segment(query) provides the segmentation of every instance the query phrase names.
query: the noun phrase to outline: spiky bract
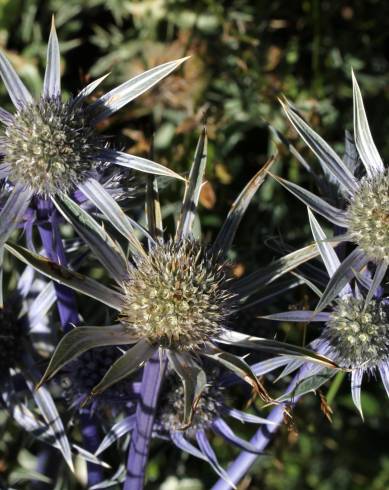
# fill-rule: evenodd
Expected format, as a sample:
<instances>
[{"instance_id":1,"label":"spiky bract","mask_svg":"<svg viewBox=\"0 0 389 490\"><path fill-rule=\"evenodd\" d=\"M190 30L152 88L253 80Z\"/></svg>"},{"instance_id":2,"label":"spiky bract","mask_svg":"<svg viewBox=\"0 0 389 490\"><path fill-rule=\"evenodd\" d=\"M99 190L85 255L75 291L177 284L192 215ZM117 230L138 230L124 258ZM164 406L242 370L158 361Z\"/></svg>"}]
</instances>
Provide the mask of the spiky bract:
<instances>
[{"instance_id":1,"label":"spiky bract","mask_svg":"<svg viewBox=\"0 0 389 490\"><path fill-rule=\"evenodd\" d=\"M372 300L365 308L365 300L349 296L338 301L323 332L323 336L328 342L332 354L342 367L351 368L375 368L380 362L389 358L389 306L383 301Z\"/></svg>"},{"instance_id":2,"label":"spiky bract","mask_svg":"<svg viewBox=\"0 0 389 490\"><path fill-rule=\"evenodd\" d=\"M216 337L227 318L233 312L234 296L228 289L227 268L225 263L219 262L196 242L191 240L159 244L150 251L149 255L139 260L136 269L131 271L131 279L123 284L125 295L125 301L120 319L134 336L147 339L150 343L180 351L195 350L202 347L209 340Z\"/></svg>"},{"instance_id":3,"label":"spiky bract","mask_svg":"<svg viewBox=\"0 0 389 490\"><path fill-rule=\"evenodd\" d=\"M183 430L182 417L185 405L184 390L182 384L178 382L175 376L172 375L167 377L164 386L156 417L156 421L162 432L168 433L178 430ZM213 421L221 415L224 398L224 391L220 383L214 383L211 378L197 401L191 422L189 427L185 428L186 435L193 436L198 429L205 429L209 428Z\"/></svg>"},{"instance_id":4,"label":"spiky bract","mask_svg":"<svg viewBox=\"0 0 389 490\"><path fill-rule=\"evenodd\" d=\"M60 98L46 98L42 97L38 102L19 109L14 116L12 123L6 127L4 140L5 152L5 162L9 170L8 178L13 184L20 183L27 185L38 195L45 196L61 191L66 192L75 188L77 184L83 182L88 176L97 163L102 144L101 140L91 123L87 110L83 105L66 102L62 102Z\"/></svg>"},{"instance_id":5,"label":"spiky bract","mask_svg":"<svg viewBox=\"0 0 389 490\"><path fill-rule=\"evenodd\" d=\"M352 238L363 250L372 262L384 260L389 263L389 172L387 169L385 172L376 174L373 178L365 177L361 182L358 189L354 195L348 208L347 212L349 224L349 231Z\"/></svg>"}]
</instances>

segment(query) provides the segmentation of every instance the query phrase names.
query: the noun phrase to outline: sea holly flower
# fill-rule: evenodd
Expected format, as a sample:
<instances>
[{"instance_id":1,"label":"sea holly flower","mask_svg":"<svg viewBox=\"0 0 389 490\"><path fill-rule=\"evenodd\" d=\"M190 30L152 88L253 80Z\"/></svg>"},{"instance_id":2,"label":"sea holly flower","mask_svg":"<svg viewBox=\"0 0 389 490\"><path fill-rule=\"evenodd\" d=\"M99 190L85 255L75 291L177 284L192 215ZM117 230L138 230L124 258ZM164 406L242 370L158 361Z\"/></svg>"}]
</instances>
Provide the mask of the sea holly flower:
<instances>
[{"instance_id":1,"label":"sea holly flower","mask_svg":"<svg viewBox=\"0 0 389 490\"><path fill-rule=\"evenodd\" d=\"M317 311L326 307L348 282L354 271L360 271L369 261L376 266L375 277L368 292L367 301L373 296L377 287L385 276L389 262L389 170L385 166L375 146L369 127L360 90L355 77L352 72L353 89L354 137L357 150L365 170L365 175L358 179L356 168L350 168L330 147L325 141L308 126L292 105L287 102L281 102L286 114L294 127L318 158L322 166L338 185L338 192L345 202L345 209L340 209L299 186L278 177L273 177L314 211L326 218L330 222L344 230L342 240L351 242L357 246L350 255L343 261L338 270L333 276L317 307Z\"/></svg>"},{"instance_id":2,"label":"sea holly flower","mask_svg":"<svg viewBox=\"0 0 389 490\"><path fill-rule=\"evenodd\" d=\"M301 311L297 310L270 315L264 318L278 321L301 322L318 322L324 324L321 335L309 345L320 354L331 357L339 367L351 372L351 392L354 403L362 417L361 396L361 386L364 375L373 376L379 373L386 391L389 397L389 299L383 295L383 289L379 283L375 288L374 298L368 297L375 279L371 280L366 274L358 277L362 284L353 286L349 283L344 286L334 299L334 304L330 310L318 312L305 310ZM326 236L313 214L309 210L309 217L313 234L318 243L321 256L331 281L339 268L340 262L337 255L333 249L326 241ZM293 391L293 396L300 395L304 392L315 389L335 374L336 370L328 371L317 365L311 366L304 371ZM271 360L260 363L253 368L257 374L263 374L284 365L283 375L289 374L305 364L298 359L292 363L279 359L278 365ZM362 294L361 287L368 291L366 295Z\"/></svg>"},{"instance_id":3,"label":"sea holly flower","mask_svg":"<svg viewBox=\"0 0 389 490\"><path fill-rule=\"evenodd\" d=\"M205 129L199 140L185 193L175 236L164 240L156 182L151 179L148 184L147 201L148 229L144 229L148 247L144 247L137 237L130 221L117 204L97 182L89 180L80 188L126 240L132 257L128 260L121 246L111 238L105 229L64 193L52 197L56 207L72 225L116 283L114 289L56 264L17 245L6 245L7 249L21 259L52 279L90 296L118 311L117 324L102 327L84 326L76 328L63 337L54 354L41 383L48 379L75 358L91 348L113 345L128 345L132 346L113 364L102 379L92 390L91 395L97 395L137 370L156 353L167 357L170 366L182 381L185 393L185 407L182 423L187 423L192 417L196 399L206 387L207 381L200 359L210 360L233 371L237 376L250 384L267 402L270 398L244 359L221 349L223 344L251 349L258 349L294 357L301 356L329 366L335 366L330 360L305 349L272 340L248 336L232 329L232 317L241 303L261 288L266 287L282 275L317 254L316 245L297 251L241 279L230 278L230 268L225 256L231 244L242 216L255 192L263 181L271 161L258 172L237 198L214 244L207 246L193 237L192 229L206 162L206 134Z\"/></svg>"},{"instance_id":4,"label":"sea holly flower","mask_svg":"<svg viewBox=\"0 0 389 490\"><path fill-rule=\"evenodd\" d=\"M112 365L122 354L121 350L117 347L113 346L103 347L90 350L84 353L69 363L53 381L61 387L63 397L71 407L82 411L85 402L88 398L93 387L100 381L107 371ZM107 389L100 397L93 399L91 409L99 418L106 417L107 410L111 413L121 412L134 405L134 401L138 393L138 384L136 384L136 380L132 377L127 380L118 383Z\"/></svg>"},{"instance_id":5,"label":"sea holly flower","mask_svg":"<svg viewBox=\"0 0 389 490\"><path fill-rule=\"evenodd\" d=\"M239 381L235 376L232 384L228 376L218 369L212 369L208 368L208 383L196 401L196 410L189 425L183 426L182 421L182 414L185 408L185 396L184 389L174 372L168 373L163 382L161 393L153 425L153 437L170 441L179 449L195 457L208 462L219 476L230 482L227 474L220 464L210 442L208 434L212 433L221 437L225 442L242 450L252 452L257 454L258 452L251 444L237 435L230 426L227 420L229 419L255 425L272 424L265 419L247 411L243 411L232 407L226 396L226 390ZM121 438L133 431L135 424L135 415L131 414L114 424L107 433L96 452L98 457L109 447ZM243 404L240 392L239 397L241 406Z\"/></svg>"},{"instance_id":6,"label":"sea holly flower","mask_svg":"<svg viewBox=\"0 0 389 490\"><path fill-rule=\"evenodd\" d=\"M103 81L107 75L90 83L74 98L64 102L61 97L60 54L58 40L53 20L47 50L47 62L42 93L38 101L34 99L5 56L0 51L0 74L15 107L14 115L0 107L0 121L4 126L4 133L1 138L3 158L0 167L0 179L6 179L12 187L12 191L0 213L0 248L4 244L16 226L20 223L33 196L48 198L63 192L67 193L75 190L90 177L94 177L97 167L109 163L145 172L180 178L176 173L152 161L107 148L105 140L96 130L96 125L114 113L153 86L183 63L187 58L169 62L153 68L121 84L90 104L86 104L86 99Z\"/></svg>"}]
</instances>

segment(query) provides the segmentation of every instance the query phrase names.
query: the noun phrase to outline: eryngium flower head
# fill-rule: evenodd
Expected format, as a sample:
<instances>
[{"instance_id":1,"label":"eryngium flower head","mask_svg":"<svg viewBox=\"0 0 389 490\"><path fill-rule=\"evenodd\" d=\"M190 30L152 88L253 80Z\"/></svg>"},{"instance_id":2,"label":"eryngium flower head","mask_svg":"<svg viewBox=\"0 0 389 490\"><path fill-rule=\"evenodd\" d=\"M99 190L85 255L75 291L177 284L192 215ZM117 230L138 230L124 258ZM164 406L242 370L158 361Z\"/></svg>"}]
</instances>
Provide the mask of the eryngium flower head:
<instances>
[{"instance_id":1,"label":"eryngium flower head","mask_svg":"<svg viewBox=\"0 0 389 490\"><path fill-rule=\"evenodd\" d=\"M63 391L63 395L70 405L78 407L86 400L94 386L100 381L109 368L121 355L120 351L115 347L103 347L86 352L69 364L61 375L57 379ZM103 409L109 406L111 410L113 405L122 407L130 403L133 397L132 385L129 379L117 384L106 390L101 398L94 400L94 409Z\"/></svg>"},{"instance_id":2,"label":"eryngium flower head","mask_svg":"<svg viewBox=\"0 0 389 490\"><path fill-rule=\"evenodd\" d=\"M211 445L208 434L213 432L224 440L223 441L244 451L258 452L252 444L235 433L229 424L229 418L252 424L272 424L272 422L253 414L230 407L226 395L226 387L239 383L237 377L233 382L225 372L213 368L207 375L209 382L196 401L196 408L188 425L182 425L182 414L185 410L185 390L178 382L177 377L172 373L167 376L161 390L161 396L154 421L154 435L164 439L168 438L180 449L187 452L193 456L204 459L210 463L215 471L223 478L229 481L227 474L218 462ZM236 385L237 390L234 397L238 399L241 406L250 398L250 392L243 394L238 388L242 388Z\"/></svg>"},{"instance_id":3,"label":"eryngium flower head","mask_svg":"<svg viewBox=\"0 0 389 490\"><path fill-rule=\"evenodd\" d=\"M293 183L277 178L285 187L314 211L320 214L339 228L344 229L344 233L340 233L339 241L350 241L357 246L344 261L338 273L329 284L318 307L322 310L334 299L348 281L348 276L353 270L360 272L367 263L371 262L377 266L374 287L379 284L385 276L389 261L389 172L379 154L371 135L360 90L354 75L352 73L353 87L354 119L354 142L351 137L346 138L346 151L343 161L322 138L311 129L298 113L294 107L287 103L283 104L286 114L297 131L319 159L330 181L338 191L336 204L342 203L343 209L335 206ZM361 178L359 159L363 164L365 175Z\"/></svg>"},{"instance_id":4,"label":"eryngium flower head","mask_svg":"<svg viewBox=\"0 0 389 490\"><path fill-rule=\"evenodd\" d=\"M185 397L183 385L178 383L175 376L168 376L163 387L161 397L156 416L156 421L157 431L168 434L177 431L183 431L190 438L194 437L197 430L205 430L210 428L213 421L222 416L225 391L224 387L215 377L211 375L208 383L196 403L196 408L188 427L184 427L182 421L182 416L185 406Z\"/></svg>"},{"instance_id":5,"label":"eryngium flower head","mask_svg":"<svg viewBox=\"0 0 389 490\"><path fill-rule=\"evenodd\" d=\"M43 97L39 101L20 107L5 130L4 146L5 160L5 168L8 172L8 178L11 182L24 184L33 190L36 194L44 196L55 194L59 191L68 192L74 189L87 178L100 160L99 153L103 146L102 139L97 134L91 122L91 115L84 106L71 102L62 102L60 97Z\"/></svg>"},{"instance_id":6,"label":"eryngium flower head","mask_svg":"<svg viewBox=\"0 0 389 490\"><path fill-rule=\"evenodd\" d=\"M88 97L106 77L106 75L84 87L76 97L67 102L62 101L61 94L60 51L55 27L53 22L48 43L47 60L42 93L36 102L3 53L0 50L0 74L16 110L15 115L0 107L0 121L5 127L4 132L1 136L2 148L2 160L0 164L0 181L6 180L12 192L0 213L0 222L4 225L0 230L0 242L4 243L22 219L33 195L46 198L73 191L79 186L93 183L96 172L103 164L113 164L139 171L184 179L174 172L150 160L109 149L97 132L96 126L102 121L153 86L184 62L186 58L162 64L147 71L123 83L89 104L86 103Z\"/></svg>"},{"instance_id":7,"label":"eryngium flower head","mask_svg":"<svg viewBox=\"0 0 389 490\"><path fill-rule=\"evenodd\" d=\"M217 260L197 242L193 240L185 240L177 242L170 241L165 244L157 244L148 255L138 260L136 268L131 271L129 280L123 283L125 302L119 318L131 335L141 338L145 338L152 344L181 351L198 349L211 339L216 337L233 311L236 295L228 290L228 273L226 264Z\"/></svg>"},{"instance_id":8,"label":"eryngium flower head","mask_svg":"<svg viewBox=\"0 0 389 490\"><path fill-rule=\"evenodd\" d=\"M313 311L306 310L300 311L296 310L270 315L266 318L274 320L297 322L324 322L324 327L319 337L311 342L310 346L322 355L331 357L340 367L351 371L351 393L355 405L362 416L361 397L362 376L379 373L389 397L389 298L383 296L383 289L380 285L380 272L378 267L373 280L367 268L359 277L360 283L368 289L366 297L362 295L360 285L354 285L347 275L340 291L332 293L335 304L330 311L321 311L318 307ZM321 365L314 366L303 361L289 361L281 358L279 362L265 361L258 364L255 368L256 374L263 374L282 366L287 366L281 377L301 368L294 380L294 387L298 388L299 396L321 385L334 375L334 370L325 370ZM339 278L339 269L342 271L339 259L336 253L326 241L326 235L311 212L308 212L313 235L321 240L320 254L330 279L326 290L331 292L335 284L344 278ZM304 389L299 388L303 380L312 376L312 384L308 382ZM294 392L291 388L290 392L292 397ZM321 297L319 304L323 303Z\"/></svg>"},{"instance_id":9,"label":"eryngium flower head","mask_svg":"<svg viewBox=\"0 0 389 490\"><path fill-rule=\"evenodd\" d=\"M389 359L389 305L384 301L372 300L365 306L365 298L356 298L352 296L347 296L338 300L323 331L322 338L327 340L332 354L342 367L351 368L374 368L381 362Z\"/></svg>"},{"instance_id":10,"label":"eryngium flower head","mask_svg":"<svg viewBox=\"0 0 389 490\"><path fill-rule=\"evenodd\" d=\"M389 169L384 172L377 174L371 177L364 177L361 181L359 186L352 198L346 212L348 221L349 232L353 241L365 252L369 259L375 262L384 261L389 262Z\"/></svg>"},{"instance_id":11,"label":"eryngium flower head","mask_svg":"<svg viewBox=\"0 0 389 490\"><path fill-rule=\"evenodd\" d=\"M232 315L240 304L262 287L263 290L275 280L317 253L315 247L310 246L282 258L242 279L230 278L228 266L225 259L243 214L256 190L263 181L269 163L254 176L238 197L214 243L205 247L200 240L195 239L192 230L205 166L206 134L204 129L198 143L174 237L164 241L157 184L154 178L148 177L146 191L148 230L138 226L147 236L147 247L137 238L130 220L107 194L96 196L97 207L127 241L130 260L118 241L111 238L107 231L70 198L64 194L55 199L56 206L69 220L88 244L117 285L114 289L104 286L91 279L52 263L23 248L7 244L6 248L50 277L88 295L117 310L119 323L102 327L85 326L72 329L59 343L40 384L46 381L77 356L92 348L113 345L129 346L93 389L91 395L98 395L139 369L149 360L153 363L166 358L169 365L178 375L186 389L184 423L188 422L198 396L205 388L207 379L201 363L203 359L228 369L247 383L268 403L272 400L244 358L223 350L220 346L227 345L249 349L270 351L293 357L300 356L328 366L335 366L331 361L305 349L273 340L250 336L232 329Z\"/></svg>"}]
</instances>

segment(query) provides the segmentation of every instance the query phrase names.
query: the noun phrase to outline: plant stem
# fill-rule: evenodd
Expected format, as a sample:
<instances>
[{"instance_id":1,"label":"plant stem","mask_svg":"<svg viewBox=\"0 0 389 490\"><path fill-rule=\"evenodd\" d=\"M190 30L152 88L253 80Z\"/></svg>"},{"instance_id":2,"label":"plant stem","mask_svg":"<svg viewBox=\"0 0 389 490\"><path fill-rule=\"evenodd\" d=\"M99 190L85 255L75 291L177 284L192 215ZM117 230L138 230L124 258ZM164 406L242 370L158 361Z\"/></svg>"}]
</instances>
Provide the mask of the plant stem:
<instances>
[{"instance_id":1,"label":"plant stem","mask_svg":"<svg viewBox=\"0 0 389 490\"><path fill-rule=\"evenodd\" d=\"M161 386L167 364L167 358L161 359L157 351L145 366L142 379L140 399L137 405L136 416L136 424L132 434L127 463L127 476L124 485L124 490L142 490L143 488L148 457L158 399Z\"/></svg>"},{"instance_id":2,"label":"plant stem","mask_svg":"<svg viewBox=\"0 0 389 490\"><path fill-rule=\"evenodd\" d=\"M60 233L58 220L59 216L51 201L42 199L37 203L39 222L38 229L46 255L51 260L63 266L67 266L67 260ZM73 291L65 286L54 282L57 299L57 306L61 324L64 332L69 331L73 325L77 325L79 320L78 310L75 295ZM99 444L99 432L95 417L89 408L85 408L81 410L80 418L81 430L85 447L90 452L94 452L97 448ZM101 466L87 462L88 476L88 485L90 486L99 483L103 480L103 474Z\"/></svg>"},{"instance_id":3,"label":"plant stem","mask_svg":"<svg viewBox=\"0 0 389 490\"><path fill-rule=\"evenodd\" d=\"M41 200L38 204L39 214L40 220L43 219L43 223L39 224L38 228L44 249L48 258L52 261L64 266L68 265L59 230L57 213L53 208L53 204L49 201L45 200ZM74 292L66 286L54 282L57 299L57 307L62 327L65 332L70 330L72 324L78 324L78 311Z\"/></svg>"},{"instance_id":4,"label":"plant stem","mask_svg":"<svg viewBox=\"0 0 389 490\"><path fill-rule=\"evenodd\" d=\"M330 405L333 401L337 393L340 388L343 381L345 377L346 373L345 371L341 371L336 374L336 375L330 386L330 387L327 393L326 399L328 404Z\"/></svg>"}]
</instances>

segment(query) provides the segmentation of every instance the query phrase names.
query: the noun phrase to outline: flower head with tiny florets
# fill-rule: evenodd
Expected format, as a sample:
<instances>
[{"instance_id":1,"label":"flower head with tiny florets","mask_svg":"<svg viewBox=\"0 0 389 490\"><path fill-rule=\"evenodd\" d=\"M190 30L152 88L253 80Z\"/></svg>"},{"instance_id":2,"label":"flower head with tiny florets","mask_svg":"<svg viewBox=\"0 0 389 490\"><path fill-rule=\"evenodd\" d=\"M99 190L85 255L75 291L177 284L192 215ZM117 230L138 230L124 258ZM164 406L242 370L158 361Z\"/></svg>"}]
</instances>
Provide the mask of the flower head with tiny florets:
<instances>
[{"instance_id":1,"label":"flower head with tiny florets","mask_svg":"<svg viewBox=\"0 0 389 490\"><path fill-rule=\"evenodd\" d=\"M150 160L110 149L98 133L97 125L157 83L184 62L187 58L169 62L153 68L121 84L90 103L86 103L90 94L97 88L107 75L93 81L83 88L76 97L66 102L62 100L61 89L61 69L59 44L53 19L47 50L47 61L41 97L35 100L6 57L0 49L0 76L16 109L13 114L0 107L0 123L5 126L1 134L2 150L2 160L0 164L0 180L6 182L10 195L0 211L0 217L4 226L0 231L0 243L5 243L12 232L20 223L22 218L28 214L27 210L34 196L39 198L37 202L51 198L55 199L64 194L73 193L78 197L75 191L83 185L99 186L95 181L102 166L109 164L149 173L154 173L185 180L176 173ZM84 197L89 192L85 188L82 192ZM97 192L94 188L92 196Z\"/></svg>"},{"instance_id":2,"label":"flower head with tiny florets","mask_svg":"<svg viewBox=\"0 0 389 490\"><path fill-rule=\"evenodd\" d=\"M347 214L349 226L349 232L353 241L358 244L361 248L372 261L377 262L383 260L389 263L389 169L372 177L364 177L361 181L358 189L353 196L347 210Z\"/></svg>"},{"instance_id":3,"label":"flower head with tiny florets","mask_svg":"<svg viewBox=\"0 0 389 490\"><path fill-rule=\"evenodd\" d=\"M181 383L178 383L176 376L168 376L165 382L156 416L158 427L164 433L170 433L173 431L180 431L184 430L182 419L185 404L184 389ZM209 382L198 399L196 405L190 425L185 431L186 436L193 437L197 429L208 429L216 418L221 416L224 403L224 387L218 383L210 376Z\"/></svg>"},{"instance_id":4,"label":"flower head with tiny florets","mask_svg":"<svg viewBox=\"0 0 389 490\"><path fill-rule=\"evenodd\" d=\"M348 296L338 300L323 331L322 338L328 341L331 351L342 367L351 368L375 368L381 361L389 359L389 306L383 301L372 300L365 308L365 299Z\"/></svg>"},{"instance_id":5,"label":"flower head with tiny florets","mask_svg":"<svg viewBox=\"0 0 389 490\"><path fill-rule=\"evenodd\" d=\"M371 135L362 97L356 78L352 72L354 117L354 139L350 135L346 136L346 154L342 160L323 139L311 129L291 104L283 103L284 109L289 119L300 135L317 156L326 172L331 183L331 188L337 190L336 199L330 198L342 207L337 207L293 183L277 178L282 184L310 208L324 217L345 232L338 233L340 241L349 241L357 246L344 261L338 274L345 278L353 271L360 272L364 266L370 262L376 266L376 279L373 283L373 287L377 287L384 278L389 264L389 170L381 158ZM329 283L318 306L322 310L332 301L345 285L337 276L334 281ZM374 295L375 290L371 290L370 296Z\"/></svg>"},{"instance_id":6,"label":"flower head with tiny florets","mask_svg":"<svg viewBox=\"0 0 389 490\"><path fill-rule=\"evenodd\" d=\"M193 240L184 240L177 242L170 241L165 244L157 244L148 255L137 261L137 268L131 271L130 280L124 283L125 303L121 312L120 319L130 333L140 338L146 338L150 343L182 351L196 350L212 338L216 338L220 330L225 325L227 318L234 310L234 294L227 289L228 268L225 262L220 262Z\"/></svg>"},{"instance_id":7,"label":"flower head with tiny florets","mask_svg":"<svg viewBox=\"0 0 389 490\"><path fill-rule=\"evenodd\" d=\"M69 364L64 371L58 378L59 383L63 391L64 398L72 405L78 405L83 403L92 389L102 378L111 365L120 357L121 353L116 347L102 347L86 352ZM130 380L126 380L113 386L104 392L103 396L98 399L100 403L99 408L104 407L104 403L124 405L130 403L132 394L132 385Z\"/></svg>"},{"instance_id":8,"label":"flower head with tiny florets","mask_svg":"<svg viewBox=\"0 0 389 490\"><path fill-rule=\"evenodd\" d=\"M68 102L63 103L59 97L47 98L43 96L39 101L21 108L15 113L12 123L6 126L4 142L5 152L5 158L4 162L8 171L8 177L11 182L18 182L26 185L33 190L35 194L45 196L57 193L58 191L67 192L73 190L80 183L86 180L97 164L103 143L91 123L91 118L85 106Z\"/></svg>"},{"instance_id":9,"label":"flower head with tiny florets","mask_svg":"<svg viewBox=\"0 0 389 490\"><path fill-rule=\"evenodd\" d=\"M127 260L124 250L118 242L113 241L102 227L91 217L86 218L80 207L67 196L62 196L59 205L64 214L69 215L116 283L115 288L99 285L79 274L70 274L69 286L87 293L118 311L118 323L104 327L88 326L75 328L64 336L58 345L38 386L52 377L77 356L93 347L113 345L130 346L112 365L98 384L93 387L90 396L96 396L135 372L147 362L145 372L147 376L159 359L175 371L182 382L185 392L183 423L187 425L197 398L207 385L207 376L202 366L202 360L206 359L233 372L236 377L247 382L264 401L273 401L244 358L220 348L220 344L255 350L270 350L313 359L328 366L334 366L333 362L308 350L280 342L247 335L232 329L232 317L243 302L258 290L263 275L267 277L268 269L261 269L248 278L248 283L232 277L226 257L249 198L260 184L266 167L260 169L238 197L214 243L207 246L194 237L192 230L205 167L206 133L204 128L197 146L174 238L164 241L157 184L154 178L147 179L146 209L149 231L146 230L148 249L140 242L125 215L104 196L107 205L101 210L120 233L127 238L131 259ZM303 250L297 261L293 252L288 259L283 258L272 266L279 276L306 260L308 250ZM49 276L55 279L62 277L70 272L50 266ZM38 257L36 262L40 271L43 260ZM6 248L15 253L15 247L8 244ZM266 278L267 285L273 280Z\"/></svg>"}]
</instances>

